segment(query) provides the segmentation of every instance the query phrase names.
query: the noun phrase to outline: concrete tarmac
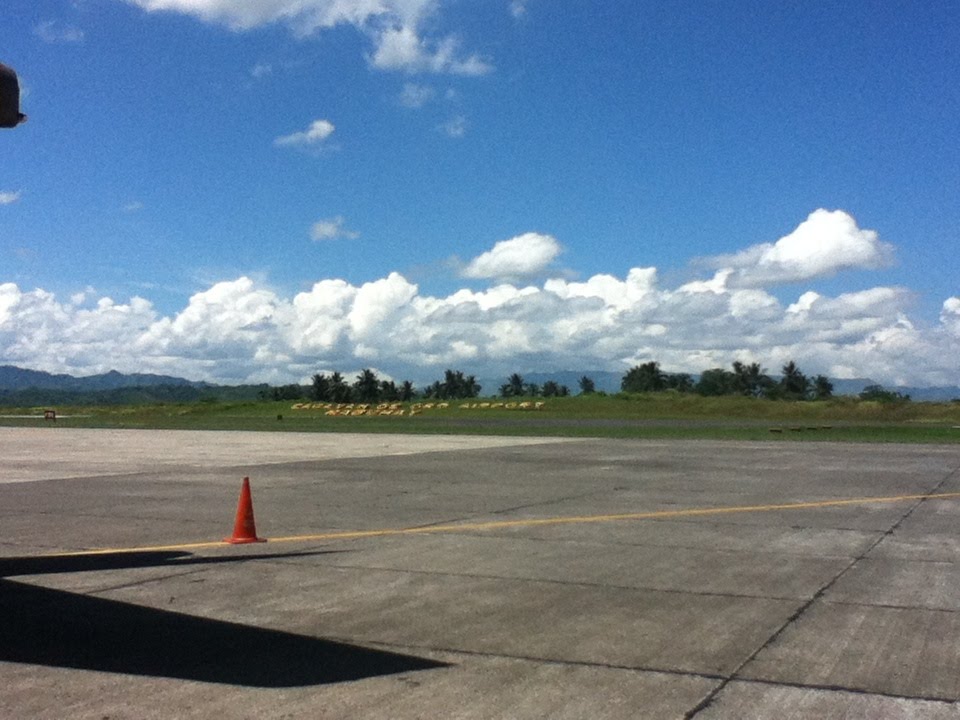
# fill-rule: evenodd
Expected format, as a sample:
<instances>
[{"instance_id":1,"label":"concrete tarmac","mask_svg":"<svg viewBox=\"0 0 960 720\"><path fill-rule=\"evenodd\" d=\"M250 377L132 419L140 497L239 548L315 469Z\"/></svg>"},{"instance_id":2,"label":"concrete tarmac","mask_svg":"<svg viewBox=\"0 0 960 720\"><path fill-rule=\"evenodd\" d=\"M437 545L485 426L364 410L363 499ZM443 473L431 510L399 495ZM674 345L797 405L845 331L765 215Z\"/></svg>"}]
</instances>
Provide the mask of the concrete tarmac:
<instances>
[{"instance_id":1,"label":"concrete tarmac","mask_svg":"<svg viewBox=\"0 0 960 720\"><path fill-rule=\"evenodd\" d=\"M960 718L960 446L871 445L377 435L78 430L49 427L0 429L0 717L7 718L591 718ZM205 543L231 534L241 477L250 475L258 534L269 542L235 546ZM101 547L115 550L103 554L62 555Z\"/></svg>"}]
</instances>

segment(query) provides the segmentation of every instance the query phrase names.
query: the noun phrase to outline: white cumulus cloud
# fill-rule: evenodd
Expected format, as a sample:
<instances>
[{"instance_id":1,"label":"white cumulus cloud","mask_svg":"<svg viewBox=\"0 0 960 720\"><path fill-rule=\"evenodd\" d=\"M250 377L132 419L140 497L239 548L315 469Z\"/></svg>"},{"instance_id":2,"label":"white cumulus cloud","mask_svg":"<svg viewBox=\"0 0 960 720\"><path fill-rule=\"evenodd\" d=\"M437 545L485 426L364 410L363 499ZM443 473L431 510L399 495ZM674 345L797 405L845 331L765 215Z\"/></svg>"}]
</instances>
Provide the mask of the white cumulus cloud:
<instances>
[{"instance_id":1,"label":"white cumulus cloud","mask_svg":"<svg viewBox=\"0 0 960 720\"><path fill-rule=\"evenodd\" d=\"M407 82L404 86L399 96L400 104L405 107L414 109L422 107L435 97L436 93L435 89L430 86Z\"/></svg>"},{"instance_id":2,"label":"white cumulus cloud","mask_svg":"<svg viewBox=\"0 0 960 720\"><path fill-rule=\"evenodd\" d=\"M357 239L360 233L344 228L345 220L341 215L337 217L319 220L312 225L310 231L311 238L315 241L330 240L340 238Z\"/></svg>"},{"instance_id":3,"label":"white cumulus cloud","mask_svg":"<svg viewBox=\"0 0 960 720\"><path fill-rule=\"evenodd\" d=\"M193 16L208 22L223 24L235 30L246 30L268 24L280 22L288 24L299 33L304 34L323 28L329 28L341 24L363 25L372 19L391 12L391 5L403 5L402 1L391 3L377 0L127 0L147 11L159 11L176 12ZM414 4L427 5L430 0L422 0Z\"/></svg>"},{"instance_id":4,"label":"white cumulus cloud","mask_svg":"<svg viewBox=\"0 0 960 720\"><path fill-rule=\"evenodd\" d=\"M830 276L842 270L857 269L877 269L892 263L892 246L881 241L875 231L859 228L853 217L841 210L830 211L818 208L791 233L776 242L756 245L735 254L708 259L713 266L728 271L730 283L742 286L760 286L803 281L818 277Z\"/></svg>"},{"instance_id":5,"label":"white cumulus cloud","mask_svg":"<svg viewBox=\"0 0 960 720\"><path fill-rule=\"evenodd\" d=\"M62 43L78 43L83 41L85 36L83 30L77 27L54 20L50 20L39 23L34 29L34 32L40 39L49 44Z\"/></svg>"},{"instance_id":6,"label":"white cumulus cloud","mask_svg":"<svg viewBox=\"0 0 960 720\"><path fill-rule=\"evenodd\" d=\"M457 115L452 117L437 128L449 137L454 138L463 138L466 134L468 125L466 116L461 115Z\"/></svg>"},{"instance_id":7,"label":"white cumulus cloud","mask_svg":"<svg viewBox=\"0 0 960 720\"><path fill-rule=\"evenodd\" d=\"M352 25L369 37L374 48L368 60L374 68L389 70L400 70L412 73L425 72L477 75L485 74L492 69L489 63L475 54L461 55L458 40L452 36L433 39L422 36L421 29L427 19L435 14L442 3L437 0L126 0L150 12L157 11L176 12L193 16L208 22L222 24L234 30L243 31L274 23L286 24L300 37L340 25Z\"/></svg>"},{"instance_id":8,"label":"white cumulus cloud","mask_svg":"<svg viewBox=\"0 0 960 720\"><path fill-rule=\"evenodd\" d=\"M553 236L532 232L528 232L508 240L497 242L493 248L470 261L461 274L465 277L481 279L487 278L512 279L533 276L544 272L561 251L561 246Z\"/></svg>"},{"instance_id":9,"label":"white cumulus cloud","mask_svg":"<svg viewBox=\"0 0 960 720\"><path fill-rule=\"evenodd\" d=\"M313 121L306 130L279 137L274 140L274 145L280 147L290 146L311 147L315 147L321 144L331 136L335 132L335 127L329 120L323 119L318 119Z\"/></svg>"},{"instance_id":10,"label":"white cumulus cloud","mask_svg":"<svg viewBox=\"0 0 960 720\"><path fill-rule=\"evenodd\" d=\"M18 201L21 197L21 192L5 191L0 191L0 205L7 205L12 204Z\"/></svg>"},{"instance_id":11,"label":"white cumulus cloud","mask_svg":"<svg viewBox=\"0 0 960 720\"><path fill-rule=\"evenodd\" d=\"M951 297L944 302L941 310L940 319L944 327L953 335L960 338L960 297Z\"/></svg>"},{"instance_id":12,"label":"white cumulus cloud","mask_svg":"<svg viewBox=\"0 0 960 720\"><path fill-rule=\"evenodd\" d=\"M362 285L357 292L351 309L347 317L353 339L367 341L376 339L373 335L382 332L388 320L401 312L418 291L417 286L410 283L398 273L393 272L386 278Z\"/></svg>"},{"instance_id":13,"label":"white cumulus cloud","mask_svg":"<svg viewBox=\"0 0 960 720\"><path fill-rule=\"evenodd\" d=\"M256 63L250 70L251 77L258 79L271 75L273 72L273 66L269 63Z\"/></svg>"},{"instance_id":14,"label":"white cumulus cloud","mask_svg":"<svg viewBox=\"0 0 960 720\"><path fill-rule=\"evenodd\" d=\"M483 75L492 71L492 66L476 54L465 57L459 56L459 43L454 37L447 37L435 42L431 42L420 37L415 27L403 25L381 31L376 40L376 49L370 58L371 65L379 69L392 70L401 70L411 73L446 73L471 76Z\"/></svg>"}]
</instances>

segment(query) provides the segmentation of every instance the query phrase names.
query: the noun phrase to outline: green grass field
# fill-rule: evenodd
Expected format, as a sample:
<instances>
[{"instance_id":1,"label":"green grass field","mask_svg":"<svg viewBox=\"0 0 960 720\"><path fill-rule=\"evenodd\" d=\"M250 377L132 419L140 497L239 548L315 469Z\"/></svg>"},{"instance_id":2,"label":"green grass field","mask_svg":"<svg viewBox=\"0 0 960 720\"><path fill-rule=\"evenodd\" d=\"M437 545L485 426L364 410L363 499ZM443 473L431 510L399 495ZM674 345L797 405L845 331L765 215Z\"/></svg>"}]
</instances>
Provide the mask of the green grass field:
<instances>
[{"instance_id":1,"label":"green grass field","mask_svg":"<svg viewBox=\"0 0 960 720\"><path fill-rule=\"evenodd\" d=\"M324 409L293 409L291 402L200 403L101 407L57 407L57 422L42 419L44 408L0 408L0 426L19 426L321 432L376 432L630 438L687 438L771 441L816 441L950 443L960 442L960 403L881 403L842 398L821 402L780 402L737 397L706 397L663 393L643 395L598 395L548 399L541 409L461 408L462 401L451 401L446 409L423 409L411 417L407 403L404 416L327 416Z\"/></svg>"}]
</instances>

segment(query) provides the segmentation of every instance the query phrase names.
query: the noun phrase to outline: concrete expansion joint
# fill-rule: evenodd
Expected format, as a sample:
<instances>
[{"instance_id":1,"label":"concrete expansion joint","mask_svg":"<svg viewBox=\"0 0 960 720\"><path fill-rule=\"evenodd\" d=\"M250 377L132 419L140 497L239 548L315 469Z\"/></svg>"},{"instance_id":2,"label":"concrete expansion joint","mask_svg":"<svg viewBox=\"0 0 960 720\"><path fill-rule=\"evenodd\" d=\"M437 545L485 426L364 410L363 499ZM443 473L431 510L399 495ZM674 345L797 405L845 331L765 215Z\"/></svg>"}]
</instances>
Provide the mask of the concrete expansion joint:
<instances>
[{"instance_id":1,"label":"concrete expansion joint","mask_svg":"<svg viewBox=\"0 0 960 720\"><path fill-rule=\"evenodd\" d=\"M884 556L878 557L870 557L863 559L867 562L883 561L888 562L900 562L915 565L937 565L952 566L958 563L952 560L932 559L906 557Z\"/></svg>"},{"instance_id":2,"label":"concrete expansion joint","mask_svg":"<svg viewBox=\"0 0 960 720\"><path fill-rule=\"evenodd\" d=\"M440 520L435 520L425 523L409 526L404 529L410 531L417 530L427 530L436 527L445 527L459 523L465 523L484 513L479 513L475 515L471 514Z\"/></svg>"},{"instance_id":3,"label":"concrete expansion joint","mask_svg":"<svg viewBox=\"0 0 960 720\"><path fill-rule=\"evenodd\" d=\"M822 598L828 590L832 587L900 526L928 497L921 497L915 502L885 531L861 553L822 586L805 602L764 642L753 652L727 677L684 716L684 720L691 720L712 704L717 697L731 681L746 680L740 676L743 669L757 657L762 651L776 643L789 627L798 621L812 605ZM960 471L959 467L946 475L931 489L926 492L927 496L936 494L949 479Z\"/></svg>"},{"instance_id":4,"label":"concrete expansion joint","mask_svg":"<svg viewBox=\"0 0 960 720\"><path fill-rule=\"evenodd\" d=\"M881 534L885 531L866 529L859 527L855 527L835 526L831 525L829 529L833 531L867 534L876 533ZM676 518L667 518L663 519L651 518L649 522L661 522L665 521L673 523L685 523L695 525L703 522L698 519L686 519L682 517ZM742 527L742 523L722 519L722 515L709 521L711 525L723 526ZM789 529L794 530L821 531L825 528L811 525L789 525ZM764 528L780 528L783 526L778 525L774 522L755 522L753 525Z\"/></svg>"},{"instance_id":5,"label":"concrete expansion joint","mask_svg":"<svg viewBox=\"0 0 960 720\"><path fill-rule=\"evenodd\" d=\"M113 591L145 586L159 582L175 578L181 578L204 572L206 568L197 568L195 569L185 570L173 573L168 573L161 576L155 576L141 580L101 587L93 590L86 591L84 594L94 596Z\"/></svg>"},{"instance_id":6,"label":"concrete expansion joint","mask_svg":"<svg viewBox=\"0 0 960 720\"><path fill-rule=\"evenodd\" d=\"M892 536L899 528L905 520L909 518L917 509L933 496L939 493L944 485L952 478L960 473L960 465L949 472L931 489L926 492L924 497L919 498L916 502L912 504L904 514L887 530L883 534L879 539L868 548L858 560L864 558L878 546L885 539Z\"/></svg>"},{"instance_id":7,"label":"concrete expansion joint","mask_svg":"<svg viewBox=\"0 0 960 720\"><path fill-rule=\"evenodd\" d=\"M411 569L381 566L340 564L324 564L325 568L345 570L372 570L380 572L389 572L401 574L463 578L467 579L508 581L517 583L546 584L567 587L577 587L644 592L650 592L686 596L765 600L773 602L793 601L799 598L724 592L686 590L640 585L621 585L597 582L558 580L549 578L519 577L504 575Z\"/></svg>"},{"instance_id":8,"label":"concrete expansion joint","mask_svg":"<svg viewBox=\"0 0 960 720\"><path fill-rule=\"evenodd\" d=\"M386 649L399 652L423 652L450 655L510 660L562 667L580 667L641 673L655 673L679 677L687 677L711 680L721 680L726 678L723 674L696 671L677 668L619 664L593 661L560 659L547 657L464 649L400 643L381 642L364 643L365 646L377 649ZM345 643L356 643L356 639L348 638L334 637L328 639Z\"/></svg>"},{"instance_id":9,"label":"concrete expansion joint","mask_svg":"<svg viewBox=\"0 0 960 720\"><path fill-rule=\"evenodd\" d=\"M806 683L799 683L779 680L775 681L758 678L737 678L737 682L775 687L787 687L806 690L849 693L857 695L879 697L902 700L932 702L949 705L957 705L956 699L936 696L902 694L871 690L841 685Z\"/></svg>"},{"instance_id":10,"label":"concrete expansion joint","mask_svg":"<svg viewBox=\"0 0 960 720\"><path fill-rule=\"evenodd\" d=\"M528 542L556 545L569 545L624 548L642 548L656 550L667 548L701 552L704 547L695 545L686 545L679 543L667 546L651 542L635 542L620 540L588 540L577 538L560 538L529 535L522 532L515 532L510 535L509 539L521 539ZM761 548L749 548L753 554L807 559L812 558L819 560L849 560L850 554L812 554L808 552L795 552L787 550L768 550ZM713 547L710 552L722 553L737 556L742 553L743 549ZM455 534L462 536L491 538L490 533L479 530L474 530ZM795 597L770 597L733 594L732 597L756 597L762 599L799 599ZM651 520L652 524L661 521ZM949 563L949 561L937 561L936 562ZM718 593L726 596L726 593Z\"/></svg>"},{"instance_id":11,"label":"concrete expansion joint","mask_svg":"<svg viewBox=\"0 0 960 720\"><path fill-rule=\"evenodd\" d=\"M911 612L919 610L933 613L956 614L960 613L959 609L929 607L921 605L898 605L883 603L869 603L846 600L823 600L826 605L836 605L871 608L879 608L898 611Z\"/></svg>"},{"instance_id":12,"label":"concrete expansion joint","mask_svg":"<svg viewBox=\"0 0 960 720\"><path fill-rule=\"evenodd\" d=\"M526 503L510 507L478 514L479 515L487 515L498 516L517 511L524 510L536 507L546 507L570 501L579 500L591 497L607 494L609 491L605 489L556 498L539 502Z\"/></svg>"}]
</instances>

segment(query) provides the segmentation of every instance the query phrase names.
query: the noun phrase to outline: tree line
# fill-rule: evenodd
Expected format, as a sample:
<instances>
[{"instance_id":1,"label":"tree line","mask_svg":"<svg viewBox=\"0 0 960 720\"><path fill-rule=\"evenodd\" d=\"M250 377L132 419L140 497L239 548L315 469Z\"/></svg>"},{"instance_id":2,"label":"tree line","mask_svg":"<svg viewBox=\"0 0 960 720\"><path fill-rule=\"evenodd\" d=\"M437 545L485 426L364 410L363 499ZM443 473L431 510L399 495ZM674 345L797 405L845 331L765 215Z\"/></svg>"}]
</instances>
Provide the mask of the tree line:
<instances>
[{"instance_id":1,"label":"tree line","mask_svg":"<svg viewBox=\"0 0 960 720\"><path fill-rule=\"evenodd\" d=\"M410 380L404 380L398 384L395 380L380 379L372 369L362 369L351 384L338 370L330 374L318 373L313 375L309 387L293 384L270 388L260 396L266 400L298 400L306 398L319 402L353 403L407 402L417 398L445 400L478 397L482 388L473 375L465 375L462 371L447 369L443 377L418 391Z\"/></svg>"},{"instance_id":2,"label":"tree line","mask_svg":"<svg viewBox=\"0 0 960 720\"><path fill-rule=\"evenodd\" d=\"M695 393L705 396L736 395L759 398L793 400L823 400L832 397L833 385L827 377L820 374L808 378L792 360L782 366L782 375L778 381L766 374L759 363L733 362L731 370L716 368L705 370L696 382L688 373L667 373L661 370L658 362L652 361L631 368L624 376L621 383L621 391L631 393L654 392L672 390L682 393Z\"/></svg>"},{"instance_id":3,"label":"tree line","mask_svg":"<svg viewBox=\"0 0 960 720\"><path fill-rule=\"evenodd\" d=\"M662 370L658 361L651 361L633 367L624 374L621 381L621 391L625 393L644 393L670 391L708 396L741 396L779 400L824 400L832 397L834 386L827 376L820 374L809 377L791 360L782 366L780 379L774 379L757 363L733 362L730 369L718 367L703 371L697 379L689 373L670 373ZM372 369L362 369L351 383L339 372L314 374L309 387L294 384L261 389L260 398L266 400L296 400L309 399L320 402L351 403L406 402L416 399L454 400L479 397L482 389L475 376L459 370L446 369L442 378L418 390L409 379L399 382L379 378ZM565 397L571 394L569 386L548 379L541 384L526 381L520 373L512 373L496 394L503 398L528 397ZM859 394L862 400L907 401L910 396L885 390L880 385L871 385ZM588 395L596 392L595 382L587 375L579 379L579 394Z\"/></svg>"},{"instance_id":4,"label":"tree line","mask_svg":"<svg viewBox=\"0 0 960 720\"><path fill-rule=\"evenodd\" d=\"M569 387L552 380L545 381L542 386L535 383L527 383L519 373L513 373L505 384L501 385L499 389L499 395L506 398L511 397L564 397L570 394Z\"/></svg>"},{"instance_id":5,"label":"tree line","mask_svg":"<svg viewBox=\"0 0 960 720\"><path fill-rule=\"evenodd\" d=\"M405 402L415 399L450 400L466 399L479 397L482 387L474 375L469 375L460 370L446 369L443 377L418 390L409 379L398 383L392 380L380 379L372 369L362 369L351 384L339 371L313 374L309 387L295 384L264 388L260 394L260 399L283 401L308 399L319 402L354 403ZM504 397L529 397L533 396L554 397L569 396L569 387L549 379L541 385L525 382L520 373L513 373L500 388L499 394ZM593 391L593 382L584 377L581 381L581 389L586 381L589 393Z\"/></svg>"}]
</instances>

